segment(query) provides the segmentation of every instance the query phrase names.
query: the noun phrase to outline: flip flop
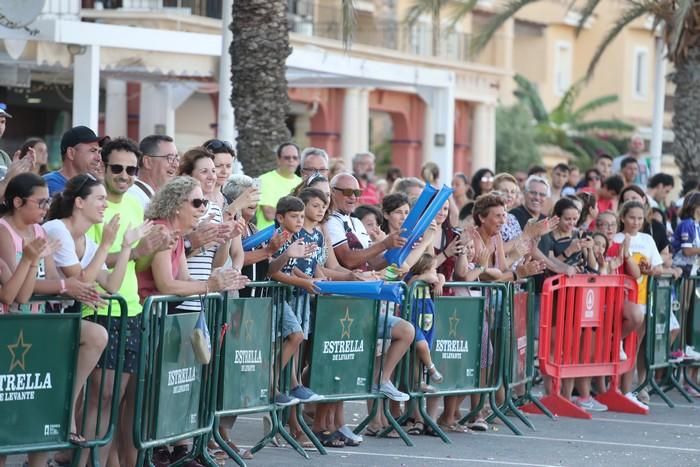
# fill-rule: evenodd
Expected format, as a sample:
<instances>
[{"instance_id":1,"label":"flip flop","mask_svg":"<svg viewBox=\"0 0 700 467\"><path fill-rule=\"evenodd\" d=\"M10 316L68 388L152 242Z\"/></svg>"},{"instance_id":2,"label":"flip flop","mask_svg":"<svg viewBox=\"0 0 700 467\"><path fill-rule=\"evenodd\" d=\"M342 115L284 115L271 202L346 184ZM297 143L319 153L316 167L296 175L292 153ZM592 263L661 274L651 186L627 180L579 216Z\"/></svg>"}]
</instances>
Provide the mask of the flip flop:
<instances>
[{"instance_id":1,"label":"flip flop","mask_svg":"<svg viewBox=\"0 0 700 467\"><path fill-rule=\"evenodd\" d=\"M467 423L466 427L474 431L479 431L483 432L488 431L488 424L485 419L481 418L479 418L475 420L475 421Z\"/></svg>"},{"instance_id":2,"label":"flip flop","mask_svg":"<svg viewBox=\"0 0 700 467\"><path fill-rule=\"evenodd\" d=\"M412 426L408 428L407 433L407 434L415 436L421 435L425 432L426 428L426 425L421 421L415 421Z\"/></svg>"},{"instance_id":3,"label":"flip flop","mask_svg":"<svg viewBox=\"0 0 700 467\"><path fill-rule=\"evenodd\" d=\"M82 437L79 433L74 432L70 432L68 437L68 441L72 444L81 447L86 447L87 443L86 439Z\"/></svg>"},{"instance_id":4,"label":"flip flop","mask_svg":"<svg viewBox=\"0 0 700 467\"><path fill-rule=\"evenodd\" d=\"M290 434L295 441L304 449L311 449L315 447L312 441L311 442L303 431L298 431L300 432L290 433Z\"/></svg>"},{"instance_id":5,"label":"flip flop","mask_svg":"<svg viewBox=\"0 0 700 467\"><path fill-rule=\"evenodd\" d=\"M458 424L460 423L456 423L452 425L449 425L439 424L439 427L445 432L458 433L471 434L472 432L468 427Z\"/></svg>"},{"instance_id":6,"label":"flip flop","mask_svg":"<svg viewBox=\"0 0 700 467\"><path fill-rule=\"evenodd\" d=\"M335 436L339 439L343 441L344 445L350 447L356 447L360 445L360 443L355 441L348 437L344 435L341 431L337 430L332 434Z\"/></svg>"},{"instance_id":7,"label":"flip flop","mask_svg":"<svg viewBox=\"0 0 700 467\"><path fill-rule=\"evenodd\" d=\"M345 446L344 442L335 435L336 434L329 431L318 431L320 432L314 433L324 447L333 448L344 448Z\"/></svg>"}]
</instances>

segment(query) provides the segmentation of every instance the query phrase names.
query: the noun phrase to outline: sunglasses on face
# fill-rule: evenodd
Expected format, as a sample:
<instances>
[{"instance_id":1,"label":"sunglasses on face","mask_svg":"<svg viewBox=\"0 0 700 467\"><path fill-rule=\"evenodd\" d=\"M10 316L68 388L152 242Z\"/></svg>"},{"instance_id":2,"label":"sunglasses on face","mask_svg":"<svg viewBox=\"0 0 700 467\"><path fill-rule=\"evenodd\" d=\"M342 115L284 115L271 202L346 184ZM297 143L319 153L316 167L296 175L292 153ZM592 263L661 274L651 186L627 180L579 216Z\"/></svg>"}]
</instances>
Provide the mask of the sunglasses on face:
<instances>
[{"instance_id":1,"label":"sunglasses on face","mask_svg":"<svg viewBox=\"0 0 700 467\"><path fill-rule=\"evenodd\" d=\"M345 188L334 187L334 189L342 193L342 195L346 197L350 197L354 195L356 197L360 197L363 191L359 189Z\"/></svg>"},{"instance_id":2,"label":"sunglasses on face","mask_svg":"<svg viewBox=\"0 0 700 467\"><path fill-rule=\"evenodd\" d=\"M492 182L494 181L494 177L490 176L484 176L481 178L481 182L488 183Z\"/></svg>"},{"instance_id":3,"label":"sunglasses on face","mask_svg":"<svg viewBox=\"0 0 700 467\"><path fill-rule=\"evenodd\" d=\"M112 174L116 175L120 174L126 170L127 175L132 176L136 175L138 172L138 166L126 166L119 164L106 164L110 169Z\"/></svg>"},{"instance_id":4,"label":"sunglasses on face","mask_svg":"<svg viewBox=\"0 0 700 467\"><path fill-rule=\"evenodd\" d=\"M207 206L209 201L206 199L202 199L197 198L190 200L191 205L196 209L198 209L202 207L202 206L206 207Z\"/></svg>"},{"instance_id":5,"label":"sunglasses on face","mask_svg":"<svg viewBox=\"0 0 700 467\"><path fill-rule=\"evenodd\" d=\"M37 206L41 209L47 209L49 206L51 201L50 198L42 198L38 199L30 198L23 198L24 201L31 201L37 204Z\"/></svg>"}]
</instances>

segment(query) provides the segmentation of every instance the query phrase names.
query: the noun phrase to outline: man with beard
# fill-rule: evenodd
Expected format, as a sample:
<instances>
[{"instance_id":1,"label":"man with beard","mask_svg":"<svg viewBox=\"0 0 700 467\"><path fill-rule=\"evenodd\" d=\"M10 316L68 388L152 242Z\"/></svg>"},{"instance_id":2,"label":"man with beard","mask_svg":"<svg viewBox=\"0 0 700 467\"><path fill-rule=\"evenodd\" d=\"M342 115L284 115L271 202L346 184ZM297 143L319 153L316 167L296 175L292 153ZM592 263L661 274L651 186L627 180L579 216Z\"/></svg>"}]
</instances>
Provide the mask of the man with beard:
<instances>
[{"instance_id":1,"label":"man with beard","mask_svg":"<svg viewBox=\"0 0 700 467\"><path fill-rule=\"evenodd\" d=\"M281 198L290 194L301 181L301 178L295 174L300 162L299 146L291 142L287 142L280 145L277 149L277 168L269 172L262 174L259 178L260 184L259 188L260 194L257 216L257 229L261 230L269 226L274 224L277 203Z\"/></svg>"},{"instance_id":2,"label":"man with beard","mask_svg":"<svg viewBox=\"0 0 700 467\"><path fill-rule=\"evenodd\" d=\"M353 165L353 173L359 184L362 193L358 201L361 204L378 205L381 201L379 196L379 192L376 186L373 182L375 166L375 156L370 152L360 153L355 155L352 161Z\"/></svg>"},{"instance_id":3,"label":"man with beard","mask_svg":"<svg viewBox=\"0 0 700 467\"><path fill-rule=\"evenodd\" d=\"M89 128L85 126L76 126L65 132L62 137L60 146L63 165L61 169L44 175L49 191L50 196L63 191L68 180L77 175L89 173L100 180L103 175L100 153L99 137Z\"/></svg>"}]
</instances>

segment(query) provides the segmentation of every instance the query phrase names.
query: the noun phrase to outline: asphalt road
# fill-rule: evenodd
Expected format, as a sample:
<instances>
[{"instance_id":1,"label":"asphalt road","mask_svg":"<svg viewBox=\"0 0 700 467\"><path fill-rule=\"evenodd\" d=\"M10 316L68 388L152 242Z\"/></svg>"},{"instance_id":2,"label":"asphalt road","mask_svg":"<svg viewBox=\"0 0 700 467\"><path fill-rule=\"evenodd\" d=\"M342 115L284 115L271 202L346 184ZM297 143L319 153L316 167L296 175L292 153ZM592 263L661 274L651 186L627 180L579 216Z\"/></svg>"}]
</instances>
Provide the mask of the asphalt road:
<instances>
[{"instance_id":1,"label":"asphalt road","mask_svg":"<svg viewBox=\"0 0 700 467\"><path fill-rule=\"evenodd\" d=\"M693 404L689 404L674 393L671 398L678 403L675 408L668 408L658 397L652 396L650 415L644 416L610 412L594 414L592 420L561 418L553 420L541 415L529 415L537 431L530 430L517 421L525 436L514 436L505 425L493 425L489 432L472 434L449 434L453 444L445 444L438 438L423 436L410 437L416 446L408 447L399 439L379 439L367 437L359 448L328 449L329 455L321 456L314 450L308 450L310 459L306 460L289 447L267 447L256 454L253 460L248 461L248 466L363 466L399 467L408 466L558 466L666 466L671 467L700 466L700 398ZM242 447L251 446L262 437L262 425L260 415L246 415L238 418L231 437ZM348 402L345 406L348 423L359 423L366 410L363 402ZM21 466L25 456L12 456L8 461L7 466ZM225 466L236 466L230 460Z\"/></svg>"},{"instance_id":2,"label":"asphalt road","mask_svg":"<svg viewBox=\"0 0 700 467\"><path fill-rule=\"evenodd\" d=\"M530 415L536 431L523 427L524 436L514 436L505 425L495 425L487 433L467 434L451 434L452 444L446 445L438 438L423 436L412 437L415 447L408 447L399 439L379 439L367 437L359 448L328 449L328 456L321 456L315 451L307 451L311 459L305 460L290 448L268 447L257 453L254 460L248 461L249 466L361 466L365 467L482 465L535 466L700 466L700 398L696 404L689 404L675 395L671 398L678 402L676 408L669 408L657 397L652 397L650 414L646 416L607 412L593 415L593 421L563 418L552 420L540 415ZM254 416L239 417L232 437L243 447L254 444L262 435L262 425L260 419ZM346 403L347 420L359 421L365 410L363 403ZM228 461L227 466L236 464Z\"/></svg>"}]
</instances>

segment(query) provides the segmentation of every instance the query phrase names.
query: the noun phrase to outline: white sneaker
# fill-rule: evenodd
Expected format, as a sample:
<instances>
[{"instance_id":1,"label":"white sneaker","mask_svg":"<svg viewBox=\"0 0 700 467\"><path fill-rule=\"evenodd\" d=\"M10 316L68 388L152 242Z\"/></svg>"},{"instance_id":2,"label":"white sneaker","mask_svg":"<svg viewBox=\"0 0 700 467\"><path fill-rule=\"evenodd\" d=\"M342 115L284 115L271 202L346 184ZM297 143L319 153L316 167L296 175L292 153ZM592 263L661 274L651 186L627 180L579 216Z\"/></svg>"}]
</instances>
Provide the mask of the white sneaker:
<instances>
[{"instance_id":1,"label":"white sneaker","mask_svg":"<svg viewBox=\"0 0 700 467\"><path fill-rule=\"evenodd\" d=\"M599 402L594 398L589 396L587 400L576 396L572 397L572 401L578 406L582 408L588 412L604 412L608 410L607 406Z\"/></svg>"},{"instance_id":2,"label":"white sneaker","mask_svg":"<svg viewBox=\"0 0 700 467\"><path fill-rule=\"evenodd\" d=\"M355 434L350 428L348 425L344 425L338 429L345 437L349 438L353 441L357 443L359 443L363 442L363 437L360 435Z\"/></svg>"},{"instance_id":3,"label":"white sneaker","mask_svg":"<svg viewBox=\"0 0 700 467\"><path fill-rule=\"evenodd\" d=\"M619 360L622 361L626 361L628 357L624 350L623 343L623 342L620 343Z\"/></svg>"},{"instance_id":4,"label":"white sneaker","mask_svg":"<svg viewBox=\"0 0 700 467\"><path fill-rule=\"evenodd\" d=\"M687 345L686 346L685 351L685 355L687 359L696 360L700 360L700 353L695 350L693 346Z\"/></svg>"},{"instance_id":5,"label":"white sneaker","mask_svg":"<svg viewBox=\"0 0 700 467\"><path fill-rule=\"evenodd\" d=\"M634 403L639 407L646 409L648 409L648 406L639 400L635 394L631 392L625 393L625 397Z\"/></svg>"}]
</instances>

